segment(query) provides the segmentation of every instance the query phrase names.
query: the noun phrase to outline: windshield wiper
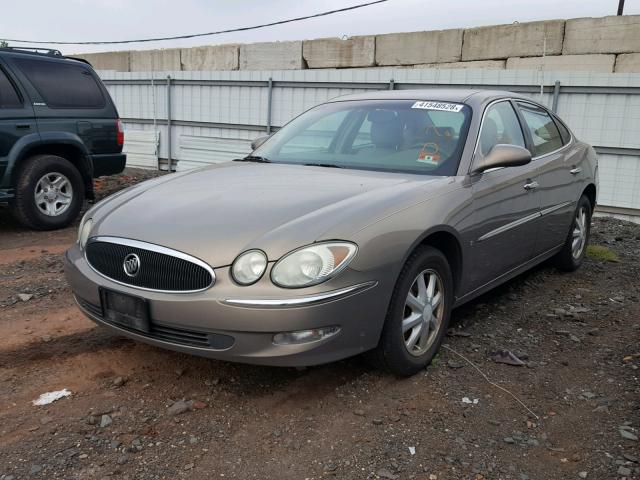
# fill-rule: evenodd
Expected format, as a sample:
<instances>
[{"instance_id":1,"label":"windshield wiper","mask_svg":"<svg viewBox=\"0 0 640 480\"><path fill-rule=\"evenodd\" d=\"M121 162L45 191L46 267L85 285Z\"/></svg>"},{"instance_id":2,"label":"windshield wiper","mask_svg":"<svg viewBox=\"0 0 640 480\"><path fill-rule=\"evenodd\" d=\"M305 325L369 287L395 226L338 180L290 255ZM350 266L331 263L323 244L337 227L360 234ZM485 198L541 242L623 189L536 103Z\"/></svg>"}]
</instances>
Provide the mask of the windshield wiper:
<instances>
[{"instance_id":1,"label":"windshield wiper","mask_svg":"<svg viewBox=\"0 0 640 480\"><path fill-rule=\"evenodd\" d=\"M323 163L306 163L303 165L308 166L313 166L331 168L344 168L343 166L335 164Z\"/></svg>"},{"instance_id":2,"label":"windshield wiper","mask_svg":"<svg viewBox=\"0 0 640 480\"><path fill-rule=\"evenodd\" d=\"M234 161L245 162L266 163L272 163L270 162L272 161L265 157L249 155L243 158L235 159L234 160Z\"/></svg>"}]
</instances>

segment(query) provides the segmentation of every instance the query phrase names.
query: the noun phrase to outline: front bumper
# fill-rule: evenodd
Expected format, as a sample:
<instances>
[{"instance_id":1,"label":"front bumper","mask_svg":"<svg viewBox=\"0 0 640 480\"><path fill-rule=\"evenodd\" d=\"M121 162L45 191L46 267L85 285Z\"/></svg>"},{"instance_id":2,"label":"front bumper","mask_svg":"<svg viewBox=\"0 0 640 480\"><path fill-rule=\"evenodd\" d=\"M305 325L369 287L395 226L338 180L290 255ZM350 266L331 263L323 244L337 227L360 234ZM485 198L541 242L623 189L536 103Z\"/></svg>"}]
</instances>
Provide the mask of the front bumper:
<instances>
[{"instance_id":1,"label":"front bumper","mask_svg":"<svg viewBox=\"0 0 640 480\"><path fill-rule=\"evenodd\" d=\"M113 282L92 270L79 247L75 246L65 254L65 273L80 308L91 320L125 336L164 348L207 357L237 362L278 366L306 366L331 362L367 351L377 345L386 313L388 298L375 281L365 278L359 272L353 272L339 285L328 286L330 282L302 295L300 290L276 289L279 295L252 297L250 288L236 286L229 277L228 267L215 269L216 284L208 290L192 293L165 293L142 290ZM101 287L145 298L149 303L151 326L150 333L137 332L109 322L102 316L100 293ZM337 326L341 329L336 335L313 342L291 345L277 345L272 342L275 333Z\"/></svg>"}]
</instances>

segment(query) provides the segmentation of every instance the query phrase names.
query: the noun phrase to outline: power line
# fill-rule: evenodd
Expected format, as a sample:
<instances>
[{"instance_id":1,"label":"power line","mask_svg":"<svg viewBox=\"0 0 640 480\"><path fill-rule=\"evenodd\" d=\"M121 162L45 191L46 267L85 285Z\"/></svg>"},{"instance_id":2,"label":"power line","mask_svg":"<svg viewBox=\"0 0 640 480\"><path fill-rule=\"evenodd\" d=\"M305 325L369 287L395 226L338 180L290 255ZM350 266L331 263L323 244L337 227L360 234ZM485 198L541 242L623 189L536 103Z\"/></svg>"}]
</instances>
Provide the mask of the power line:
<instances>
[{"instance_id":1,"label":"power line","mask_svg":"<svg viewBox=\"0 0 640 480\"><path fill-rule=\"evenodd\" d=\"M207 36L258 29L320 17L357 9L381 3L387 2L389 0L376 0L370 2L305 16L252 26L210 32L167 37L140 39L116 41L80 41L76 42L68 41L42 41L11 39L2 39L8 42L39 44L72 45L97 45L120 44L149 42L184 39Z\"/></svg>"}]
</instances>

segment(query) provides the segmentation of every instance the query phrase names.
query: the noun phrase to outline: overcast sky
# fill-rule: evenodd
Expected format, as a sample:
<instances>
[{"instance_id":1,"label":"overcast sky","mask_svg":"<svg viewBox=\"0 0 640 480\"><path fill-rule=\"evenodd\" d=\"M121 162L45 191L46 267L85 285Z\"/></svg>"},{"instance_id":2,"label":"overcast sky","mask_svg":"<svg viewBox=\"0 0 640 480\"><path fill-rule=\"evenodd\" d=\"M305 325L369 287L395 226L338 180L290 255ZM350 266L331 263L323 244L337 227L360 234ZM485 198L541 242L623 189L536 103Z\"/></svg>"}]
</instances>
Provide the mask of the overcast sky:
<instances>
[{"instance_id":1,"label":"overcast sky","mask_svg":"<svg viewBox=\"0 0 640 480\"><path fill-rule=\"evenodd\" d=\"M2 5L2 21L0 25L0 38L9 38L50 41L84 41L117 40L189 34L254 25L336 9L365 2L367 0L324 0L318 1L282 0L36 0L11 1L3 0ZM219 35L188 40L101 46L55 46L65 53L74 53L131 49L170 48L198 45L303 39L408 31L433 30L560 18L615 15L619 0L388 0L388 2L344 13L246 32ZM625 14L640 14L640 0L626 0Z\"/></svg>"}]
</instances>

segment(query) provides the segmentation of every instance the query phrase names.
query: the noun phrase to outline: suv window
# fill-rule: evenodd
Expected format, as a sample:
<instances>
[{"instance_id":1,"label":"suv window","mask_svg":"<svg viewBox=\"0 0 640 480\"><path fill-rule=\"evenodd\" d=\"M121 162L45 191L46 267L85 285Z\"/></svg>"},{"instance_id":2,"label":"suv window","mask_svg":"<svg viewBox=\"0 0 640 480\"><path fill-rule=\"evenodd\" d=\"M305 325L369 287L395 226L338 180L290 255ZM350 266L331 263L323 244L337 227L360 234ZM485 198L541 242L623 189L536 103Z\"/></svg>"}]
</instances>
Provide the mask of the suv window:
<instances>
[{"instance_id":1,"label":"suv window","mask_svg":"<svg viewBox=\"0 0 640 480\"><path fill-rule=\"evenodd\" d=\"M64 62L38 60L21 58L14 61L42 96L48 107L53 108L102 108L105 104L104 96L88 67Z\"/></svg>"},{"instance_id":2,"label":"suv window","mask_svg":"<svg viewBox=\"0 0 640 480\"><path fill-rule=\"evenodd\" d=\"M18 108L22 106L22 103L19 96L11 82L4 72L0 68L0 108Z\"/></svg>"},{"instance_id":3,"label":"suv window","mask_svg":"<svg viewBox=\"0 0 640 480\"><path fill-rule=\"evenodd\" d=\"M507 144L525 147L525 142L521 127L516 114L510 102L506 101L502 101L491 106L487 111L482 124L482 130L480 134L480 151L485 157L496 144Z\"/></svg>"},{"instance_id":4,"label":"suv window","mask_svg":"<svg viewBox=\"0 0 640 480\"><path fill-rule=\"evenodd\" d=\"M532 104L519 102L518 105L531 134L533 145L533 156L535 157L549 153L562 147L563 145L562 139L555 123L548 113L542 108Z\"/></svg>"}]
</instances>

